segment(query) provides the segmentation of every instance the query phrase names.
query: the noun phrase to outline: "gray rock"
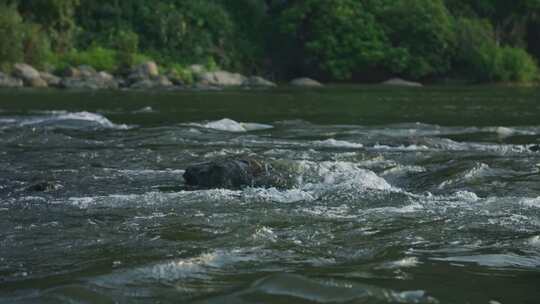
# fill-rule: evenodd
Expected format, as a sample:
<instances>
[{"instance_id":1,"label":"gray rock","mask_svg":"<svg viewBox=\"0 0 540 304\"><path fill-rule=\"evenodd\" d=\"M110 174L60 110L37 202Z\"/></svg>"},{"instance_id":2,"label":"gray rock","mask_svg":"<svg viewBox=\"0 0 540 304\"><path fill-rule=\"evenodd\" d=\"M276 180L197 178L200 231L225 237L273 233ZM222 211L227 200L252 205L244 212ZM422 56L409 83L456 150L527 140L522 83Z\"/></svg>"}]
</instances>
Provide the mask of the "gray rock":
<instances>
[{"instance_id":1,"label":"gray rock","mask_svg":"<svg viewBox=\"0 0 540 304\"><path fill-rule=\"evenodd\" d=\"M48 87L48 85L46 81L40 78L34 78L27 81L26 80L26 85L30 87L37 88L44 88Z\"/></svg>"},{"instance_id":2,"label":"gray rock","mask_svg":"<svg viewBox=\"0 0 540 304\"><path fill-rule=\"evenodd\" d=\"M322 87L323 85L319 82L310 78L304 78L299 78L293 79L290 83L290 85L294 86L303 87Z\"/></svg>"},{"instance_id":3,"label":"gray rock","mask_svg":"<svg viewBox=\"0 0 540 304\"><path fill-rule=\"evenodd\" d=\"M52 87L56 87L60 86L61 82L62 79L50 73L44 72L40 72L40 78L44 80L47 84L48 86Z\"/></svg>"},{"instance_id":4,"label":"gray rock","mask_svg":"<svg viewBox=\"0 0 540 304\"><path fill-rule=\"evenodd\" d=\"M0 87L5 88L18 88L23 86L23 82L22 80L18 78L12 77L1 72L0 73Z\"/></svg>"},{"instance_id":5,"label":"gray rock","mask_svg":"<svg viewBox=\"0 0 540 304\"><path fill-rule=\"evenodd\" d=\"M36 69L29 65L24 63L15 63L13 67L13 75L17 77L22 79L25 83L37 78L40 78L40 74Z\"/></svg>"},{"instance_id":6,"label":"gray rock","mask_svg":"<svg viewBox=\"0 0 540 304\"><path fill-rule=\"evenodd\" d=\"M151 61L140 64L134 67L129 74L128 79L131 83L134 83L143 80L154 78L159 76L159 71L158 67L156 63L152 61Z\"/></svg>"},{"instance_id":7,"label":"gray rock","mask_svg":"<svg viewBox=\"0 0 540 304\"><path fill-rule=\"evenodd\" d=\"M199 75L208 71L206 69L203 65L197 64L193 64L188 67L188 70L195 75Z\"/></svg>"},{"instance_id":8,"label":"gray rock","mask_svg":"<svg viewBox=\"0 0 540 304\"><path fill-rule=\"evenodd\" d=\"M163 76L158 76L151 79L146 79L140 80L134 83L130 86L130 88L135 89L153 89L164 88L168 88L173 86L173 84L167 77Z\"/></svg>"},{"instance_id":9,"label":"gray rock","mask_svg":"<svg viewBox=\"0 0 540 304\"><path fill-rule=\"evenodd\" d=\"M81 77L81 73L78 68L72 67L67 67L63 74L64 77L75 78Z\"/></svg>"},{"instance_id":10,"label":"gray rock","mask_svg":"<svg viewBox=\"0 0 540 304\"><path fill-rule=\"evenodd\" d=\"M233 73L226 71L215 71L213 72L206 72L198 75L199 83L215 86L225 87L230 86L240 86L248 79L242 75L237 73Z\"/></svg>"},{"instance_id":11,"label":"gray rock","mask_svg":"<svg viewBox=\"0 0 540 304\"><path fill-rule=\"evenodd\" d=\"M88 78L93 77L97 74L97 72L93 67L86 65L82 65L77 68L79 72L79 76L77 77L84 77Z\"/></svg>"},{"instance_id":12,"label":"gray rock","mask_svg":"<svg viewBox=\"0 0 540 304\"><path fill-rule=\"evenodd\" d=\"M402 86L411 87L423 87L423 85L421 83L417 82L409 81L399 78L393 78L381 83L384 85Z\"/></svg>"},{"instance_id":13,"label":"gray rock","mask_svg":"<svg viewBox=\"0 0 540 304\"><path fill-rule=\"evenodd\" d=\"M243 86L256 87L274 87L277 85L276 84L270 81L258 76L251 76L242 84Z\"/></svg>"},{"instance_id":14,"label":"gray rock","mask_svg":"<svg viewBox=\"0 0 540 304\"><path fill-rule=\"evenodd\" d=\"M246 187L267 187L286 188L291 186L292 181L286 167L279 168L275 163L255 159L250 157L245 158L217 160L198 164L188 167L183 175L186 185L198 188L207 189L215 188L236 189L240 189Z\"/></svg>"},{"instance_id":15,"label":"gray rock","mask_svg":"<svg viewBox=\"0 0 540 304\"><path fill-rule=\"evenodd\" d=\"M72 89L88 89L92 90L105 89L114 89L118 88L118 83L113 76L105 72L94 73L96 74L81 73L79 77L67 77L62 80L60 85L65 88ZM82 76L87 75L89 76Z\"/></svg>"}]
</instances>

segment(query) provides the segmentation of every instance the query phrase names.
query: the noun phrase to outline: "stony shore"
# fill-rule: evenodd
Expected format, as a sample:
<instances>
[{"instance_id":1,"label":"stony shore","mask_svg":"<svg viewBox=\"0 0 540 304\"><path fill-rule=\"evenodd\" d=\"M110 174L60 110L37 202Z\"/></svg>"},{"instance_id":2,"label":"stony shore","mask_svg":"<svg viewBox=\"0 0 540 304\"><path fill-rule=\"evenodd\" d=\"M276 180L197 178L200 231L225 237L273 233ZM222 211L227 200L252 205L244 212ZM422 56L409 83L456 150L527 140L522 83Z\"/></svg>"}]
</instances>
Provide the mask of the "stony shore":
<instances>
[{"instance_id":1,"label":"stony shore","mask_svg":"<svg viewBox=\"0 0 540 304\"><path fill-rule=\"evenodd\" d=\"M188 84L178 77L171 74L167 75L160 73L158 66L154 61L148 61L134 67L122 75L113 75L104 71L98 71L92 67L84 65L66 68L62 73L54 74L38 70L28 64L20 63L14 64L12 74L0 73L0 88L20 88L24 87L39 88L82 89L84 90L121 89L147 90L152 89L182 89L205 90L218 90L230 87L257 88L268 88L277 87L275 83L259 76L247 76L222 70L209 71L200 65L193 65L188 68L194 77L195 82ZM323 87L323 83L304 77L294 79L289 82L289 86L304 87ZM415 87L423 86L419 83L411 82L400 79L392 79L382 84Z\"/></svg>"}]
</instances>

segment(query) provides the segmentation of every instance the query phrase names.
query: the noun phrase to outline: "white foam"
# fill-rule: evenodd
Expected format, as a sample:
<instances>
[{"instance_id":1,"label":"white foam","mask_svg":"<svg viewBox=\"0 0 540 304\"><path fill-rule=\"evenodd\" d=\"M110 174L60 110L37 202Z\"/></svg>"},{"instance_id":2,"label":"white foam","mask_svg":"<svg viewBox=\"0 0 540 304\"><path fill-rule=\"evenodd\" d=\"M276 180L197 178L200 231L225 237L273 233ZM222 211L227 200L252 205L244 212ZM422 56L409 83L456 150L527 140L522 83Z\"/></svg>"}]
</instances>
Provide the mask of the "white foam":
<instances>
[{"instance_id":1,"label":"white foam","mask_svg":"<svg viewBox=\"0 0 540 304\"><path fill-rule=\"evenodd\" d=\"M374 149L381 150L405 151L424 151L429 150L429 147L425 145L417 145L415 144L409 145L391 146L377 144L373 146Z\"/></svg>"},{"instance_id":2,"label":"white foam","mask_svg":"<svg viewBox=\"0 0 540 304\"><path fill-rule=\"evenodd\" d=\"M29 118L23 118L19 124L19 126L29 126L50 125L58 127L63 127L59 124L67 122L76 122L89 123L93 126L97 126L102 128L117 129L121 129L123 130L132 128L130 126L123 124L115 124L101 114L83 111L84 112L71 112L60 111L56 112L53 112L43 116L37 116Z\"/></svg>"},{"instance_id":3,"label":"white foam","mask_svg":"<svg viewBox=\"0 0 540 304\"><path fill-rule=\"evenodd\" d=\"M363 144L350 142L341 140L336 140L332 138L321 141L314 141L313 144L320 147L331 147L350 148L363 148Z\"/></svg>"},{"instance_id":4,"label":"white foam","mask_svg":"<svg viewBox=\"0 0 540 304\"><path fill-rule=\"evenodd\" d=\"M252 123L239 122L226 118L223 119L209 122L205 124L192 124L192 125L204 128L230 132L245 132L259 130L270 129L274 127L266 124Z\"/></svg>"}]
</instances>

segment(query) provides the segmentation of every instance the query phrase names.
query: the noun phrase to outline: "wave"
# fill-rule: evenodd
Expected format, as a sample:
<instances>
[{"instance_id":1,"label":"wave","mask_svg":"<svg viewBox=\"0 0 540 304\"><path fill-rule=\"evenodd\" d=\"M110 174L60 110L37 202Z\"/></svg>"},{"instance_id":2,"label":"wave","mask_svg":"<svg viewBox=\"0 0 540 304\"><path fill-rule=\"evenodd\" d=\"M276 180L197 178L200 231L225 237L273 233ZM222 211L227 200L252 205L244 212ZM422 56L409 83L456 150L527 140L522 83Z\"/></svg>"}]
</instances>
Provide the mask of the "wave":
<instances>
[{"instance_id":1,"label":"wave","mask_svg":"<svg viewBox=\"0 0 540 304\"><path fill-rule=\"evenodd\" d=\"M24 117L4 118L0 123L4 129L10 128L23 127L66 128L72 129L89 128L95 128L112 129L125 130L130 129L134 126L130 126L123 124L115 124L101 114L83 111L83 112L51 111L41 111L39 115Z\"/></svg>"},{"instance_id":2,"label":"wave","mask_svg":"<svg viewBox=\"0 0 540 304\"><path fill-rule=\"evenodd\" d=\"M329 139L320 141L314 141L313 144L320 147L341 148L363 148L363 144L350 142L341 140L336 140L332 138Z\"/></svg>"},{"instance_id":3,"label":"wave","mask_svg":"<svg viewBox=\"0 0 540 304\"><path fill-rule=\"evenodd\" d=\"M208 123L192 123L188 125L203 128L210 129L229 132L245 132L261 130L270 129L274 127L271 125L255 123L238 122L227 118L225 118L220 120L207 122Z\"/></svg>"}]
</instances>

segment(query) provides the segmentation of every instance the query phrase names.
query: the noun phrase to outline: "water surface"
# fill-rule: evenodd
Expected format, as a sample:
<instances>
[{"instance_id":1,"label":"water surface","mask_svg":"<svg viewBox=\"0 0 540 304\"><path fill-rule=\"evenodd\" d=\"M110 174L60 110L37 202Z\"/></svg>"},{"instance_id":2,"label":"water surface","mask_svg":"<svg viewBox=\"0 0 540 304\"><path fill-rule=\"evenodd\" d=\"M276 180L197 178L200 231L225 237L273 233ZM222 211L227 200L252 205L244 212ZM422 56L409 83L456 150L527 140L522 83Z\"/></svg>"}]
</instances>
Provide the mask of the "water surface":
<instances>
[{"instance_id":1,"label":"water surface","mask_svg":"<svg viewBox=\"0 0 540 304\"><path fill-rule=\"evenodd\" d=\"M393 89L374 87L340 87L310 91L296 90L200 92L110 92L0 91L0 303L190 303L538 303L540 292L540 154L530 149L540 143L540 95L538 90L488 87ZM236 191L220 189L189 191L183 186L182 171L192 163L226 157L249 155L290 162L297 170L294 187L287 190L252 188ZM42 181L53 182L47 192L34 191L28 187Z\"/></svg>"}]
</instances>

